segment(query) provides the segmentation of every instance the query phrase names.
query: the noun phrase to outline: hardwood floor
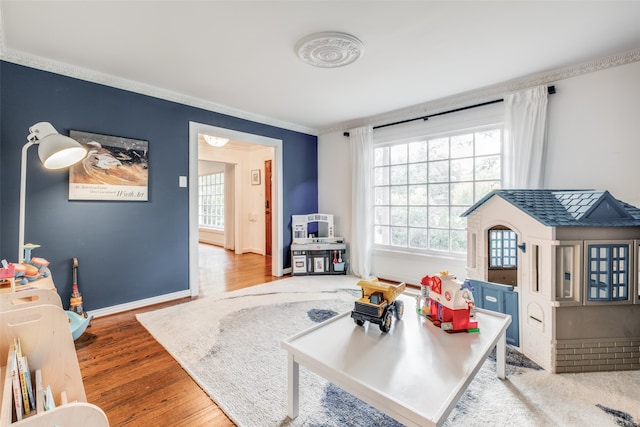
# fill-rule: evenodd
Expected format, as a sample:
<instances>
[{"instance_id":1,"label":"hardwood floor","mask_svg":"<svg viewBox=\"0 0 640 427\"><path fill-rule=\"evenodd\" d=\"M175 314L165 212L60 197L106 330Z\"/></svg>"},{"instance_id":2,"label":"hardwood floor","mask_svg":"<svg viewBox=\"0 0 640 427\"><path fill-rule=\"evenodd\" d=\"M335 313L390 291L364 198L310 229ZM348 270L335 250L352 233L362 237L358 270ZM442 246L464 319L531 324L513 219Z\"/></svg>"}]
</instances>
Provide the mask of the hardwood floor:
<instances>
[{"instance_id":1,"label":"hardwood floor","mask_svg":"<svg viewBox=\"0 0 640 427\"><path fill-rule=\"evenodd\" d=\"M205 426L222 427L234 425L206 394L150 334L136 321L135 314L189 301L190 297L179 300L94 319L88 329L76 342L76 349L88 401L97 405L105 411L111 426ZM200 296L234 290L283 278L271 277L271 258L253 254L236 255L232 252L209 245L200 245Z\"/></svg>"}]
</instances>

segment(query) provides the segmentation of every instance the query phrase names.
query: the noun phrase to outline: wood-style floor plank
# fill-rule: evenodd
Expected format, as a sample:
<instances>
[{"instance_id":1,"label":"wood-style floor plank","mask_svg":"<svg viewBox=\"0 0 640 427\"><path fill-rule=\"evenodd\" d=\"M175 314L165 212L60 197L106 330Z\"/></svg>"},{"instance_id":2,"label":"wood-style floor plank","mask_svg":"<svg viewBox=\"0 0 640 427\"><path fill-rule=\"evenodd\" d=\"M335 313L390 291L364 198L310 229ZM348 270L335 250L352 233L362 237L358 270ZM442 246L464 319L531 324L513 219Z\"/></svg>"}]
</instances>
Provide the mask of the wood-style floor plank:
<instances>
[{"instance_id":1,"label":"wood-style floor plank","mask_svg":"<svg viewBox=\"0 0 640 427\"><path fill-rule=\"evenodd\" d=\"M191 297L94 319L88 329L76 342L76 349L88 401L102 408L107 415L111 426L172 426L176 425L220 427L235 426L229 419L157 341L136 321L135 314L190 301ZM279 279L271 275L271 258L253 254L238 255L215 246L200 245L200 297L242 288Z\"/></svg>"}]
</instances>

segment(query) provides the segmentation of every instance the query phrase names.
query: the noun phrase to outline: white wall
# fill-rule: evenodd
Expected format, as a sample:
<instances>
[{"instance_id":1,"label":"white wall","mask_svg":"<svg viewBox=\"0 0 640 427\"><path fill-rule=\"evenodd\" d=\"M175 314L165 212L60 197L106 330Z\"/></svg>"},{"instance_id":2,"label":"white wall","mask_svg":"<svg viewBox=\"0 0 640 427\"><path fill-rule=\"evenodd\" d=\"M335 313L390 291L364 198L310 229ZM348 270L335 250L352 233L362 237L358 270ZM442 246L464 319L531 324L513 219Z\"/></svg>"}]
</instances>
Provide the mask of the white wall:
<instances>
[{"instance_id":1,"label":"white wall","mask_svg":"<svg viewBox=\"0 0 640 427\"><path fill-rule=\"evenodd\" d=\"M609 190L614 196L626 202L640 207L640 193L638 189L640 149L640 61L555 82L557 93L550 96L548 124L549 129L548 136L549 146L546 165L545 184L547 188L588 188ZM340 220L338 230L350 243L351 188L349 139L340 131L321 135L318 139L318 154L319 210L324 213L332 213ZM459 278L465 277L465 259L427 257L401 253L375 253L372 262L373 274L384 278L416 283L426 274L433 274L445 269Z\"/></svg>"},{"instance_id":2,"label":"white wall","mask_svg":"<svg viewBox=\"0 0 640 427\"><path fill-rule=\"evenodd\" d=\"M545 186L549 188L586 188L608 190L617 198L640 208L640 193L638 184L640 177L640 62L636 62L561 81L556 85L558 93L551 96L549 106L549 146Z\"/></svg>"}]
</instances>

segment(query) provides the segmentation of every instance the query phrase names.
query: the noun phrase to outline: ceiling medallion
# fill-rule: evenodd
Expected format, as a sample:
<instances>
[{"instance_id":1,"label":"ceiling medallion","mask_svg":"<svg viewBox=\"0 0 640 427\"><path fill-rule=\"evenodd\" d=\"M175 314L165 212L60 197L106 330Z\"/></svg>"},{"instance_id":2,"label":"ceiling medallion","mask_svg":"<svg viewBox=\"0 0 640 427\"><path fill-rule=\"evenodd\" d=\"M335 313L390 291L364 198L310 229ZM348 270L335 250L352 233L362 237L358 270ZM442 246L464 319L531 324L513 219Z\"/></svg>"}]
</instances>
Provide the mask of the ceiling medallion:
<instances>
[{"instance_id":1,"label":"ceiling medallion","mask_svg":"<svg viewBox=\"0 0 640 427\"><path fill-rule=\"evenodd\" d=\"M353 36L345 33L335 32L319 32L305 37L298 42L295 48L299 58L303 61L311 65L324 68L333 68L345 66L357 60L363 53L363 44L360 40Z\"/></svg>"}]
</instances>

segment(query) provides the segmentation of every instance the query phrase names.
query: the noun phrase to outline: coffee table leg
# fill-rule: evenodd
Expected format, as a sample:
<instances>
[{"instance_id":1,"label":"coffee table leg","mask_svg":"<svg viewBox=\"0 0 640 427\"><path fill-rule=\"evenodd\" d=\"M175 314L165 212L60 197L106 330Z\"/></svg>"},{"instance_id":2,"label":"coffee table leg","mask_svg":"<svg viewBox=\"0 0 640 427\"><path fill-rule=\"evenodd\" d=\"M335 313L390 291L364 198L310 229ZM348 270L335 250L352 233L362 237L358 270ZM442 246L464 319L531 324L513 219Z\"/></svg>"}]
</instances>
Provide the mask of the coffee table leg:
<instances>
[{"instance_id":1,"label":"coffee table leg","mask_svg":"<svg viewBox=\"0 0 640 427\"><path fill-rule=\"evenodd\" d=\"M297 417L299 413L299 364L295 361L293 353L289 353L288 356L288 414L291 419L293 419Z\"/></svg>"},{"instance_id":2,"label":"coffee table leg","mask_svg":"<svg viewBox=\"0 0 640 427\"><path fill-rule=\"evenodd\" d=\"M506 379L506 332L503 332L498 339L496 346L496 369L498 378L502 379Z\"/></svg>"}]
</instances>

